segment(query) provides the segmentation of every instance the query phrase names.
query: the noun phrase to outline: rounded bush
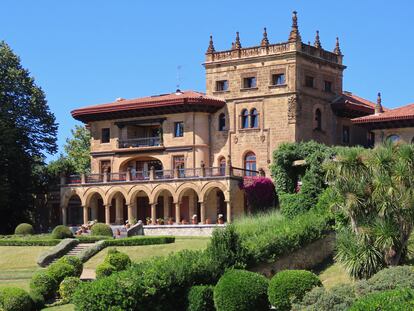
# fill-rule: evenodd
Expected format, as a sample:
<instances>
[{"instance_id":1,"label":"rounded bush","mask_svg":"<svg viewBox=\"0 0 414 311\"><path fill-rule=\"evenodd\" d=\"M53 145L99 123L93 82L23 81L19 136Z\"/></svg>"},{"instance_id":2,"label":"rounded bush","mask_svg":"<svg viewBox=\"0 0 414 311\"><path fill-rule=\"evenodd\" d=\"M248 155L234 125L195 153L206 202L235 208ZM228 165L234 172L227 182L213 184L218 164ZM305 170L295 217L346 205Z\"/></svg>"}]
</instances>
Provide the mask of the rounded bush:
<instances>
[{"instance_id":1,"label":"rounded bush","mask_svg":"<svg viewBox=\"0 0 414 311\"><path fill-rule=\"evenodd\" d=\"M81 282L79 278L75 277L67 277L60 283L59 290L59 294L63 301L67 303L70 302L71 299L76 290Z\"/></svg>"},{"instance_id":2,"label":"rounded bush","mask_svg":"<svg viewBox=\"0 0 414 311\"><path fill-rule=\"evenodd\" d=\"M276 274L270 281L268 289L268 295L270 303L278 310L291 310L291 302L297 302L301 301L304 295L313 288L317 286L323 286L320 280L314 273L304 270L285 270Z\"/></svg>"},{"instance_id":3,"label":"rounded bush","mask_svg":"<svg viewBox=\"0 0 414 311\"><path fill-rule=\"evenodd\" d=\"M11 287L7 287L0 290L0 310L7 311L32 311L32 300L29 294L24 290L19 288Z\"/></svg>"},{"instance_id":4,"label":"rounded bush","mask_svg":"<svg viewBox=\"0 0 414 311\"><path fill-rule=\"evenodd\" d=\"M69 264L61 262L56 262L52 264L47 268L47 273L51 275L56 281L59 284L67 277L75 276L76 275L75 271L75 267Z\"/></svg>"},{"instance_id":5,"label":"rounded bush","mask_svg":"<svg viewBox=\"0 0 414 311\"><path fill-rule=\"evenodd\" d=\"M256 273L243 270L233 269L235 270L228 270L219 280L214 289L214 293L213 295L215 308L219 311L245 311L254 310L258 311L265 310L269 310L269 305L267 297L267 292L268 282L265 277Z\"/></svg>"},{"instance_id":6,"label":"rounded bush","mask_svg":"<svg viewBox=\"0 0 414 311\"><path fill-rule=\"evenodd\" d=\"M44 308L45 304L45 300L43 296L40 293L31 291L29 294L32 300L33 309L36 310L41 310Z\"/></svg>"},{"instance_id":7,"label":"rounded bush","mask_svg":"<svg viewBox=\"0 0 414 311\"><path fill-rule=\"evenodd\" d=\"M126 269L131 263L131 261L128 255L124 253L122 253L118 251L115 252L113 251L110 252L109 251L104 261L105 262L113 266L116 270L117 271L121 271Z\"/></svg>"},{"instance_id":8,"label":"rounded bush","mask_svg":"<svg viewBox=\"0 0 414 311\"><path fill-rule=\"evenodd\" d=\"M114 272L117 271L115 267L108 263L104 262L97 266L96 271L96 278L100 278L104 277L109 276Z\"/></svg>"},{"instance_id":9,"label":"rounded bush","mask_svg":"<svg viewBox=\"0 0 414 311\"><path fill-rule=\"evenodd\" d=\"M389 310L414 310L414 290L410 289L397 289L381 292L375 292L363 297L355 302L349 310L352 311L366 311Z\"/></svg>"},{"instance_id":10,"label":"rounded bush","mask_svg":"<svg viewBox=\"0 0 414 311\"><path fill-rule=\"evenodd\" d=\"M72 238L73 236L73 234L70 229L66 226L62 225L59 225L55 227L52 232L52 237L53 239L57 239Z\"/></svg>"},{"instance_id":11,"label":"rounded bush","mask_svg":"<svg viewBox=\"0 0 414 311\"><path fill-rule=\"evenodd\" d=\"M97 223L93 225L91 229L91 235L96 236L108 236L113 237L113 233L111 228L109 225L102 223Z\"/></svg>"},{"instance_id":12,"label":"rounded bush","mask_svg":"<svg viewBox=\"0 0 414 311\"><path fill-rule=\"evenodd\" d=\"M44 299L48 299L54 297L56 291L58 286L58 284L54 277L46 271L39 271L33 275L30 284L30 288L33 292L41 295Z\"/></svg>"},{"instance_id":13,"label":"rounded bush","mask_svg":"<svg viewBox=\"0 0 414 311\"><path fill-rule=\"evenodd\" d=\"M213 294L214 286L208 285L200 285L196 286L192 286L188 292L187 297L187 311L215 311L214 305Z\"/></svg>"},{"instance_id":14,"label":"rounded bush","mask_svg":"<svg viewBox=\"0 0 414 311\"><path fill-rule=\"evenodd\" d=\"M18 235L32 235L34 234L34 230L32 225L27 223L20 223L15 229L15 234Z\"/></svg>"},{"instance_id":15,"label":"rounded bush","mask_svg":"<svg viewBox=\"0 0 414 311\"><path fill-rule=\"evenodd\" d=\"M68 264L74 267L74 276L78 277L82 274L83 268L83 264L81 260L78 257L74 256L64 256L57 260L57 263L61 263Z\"/></svg>"}]
</instances>

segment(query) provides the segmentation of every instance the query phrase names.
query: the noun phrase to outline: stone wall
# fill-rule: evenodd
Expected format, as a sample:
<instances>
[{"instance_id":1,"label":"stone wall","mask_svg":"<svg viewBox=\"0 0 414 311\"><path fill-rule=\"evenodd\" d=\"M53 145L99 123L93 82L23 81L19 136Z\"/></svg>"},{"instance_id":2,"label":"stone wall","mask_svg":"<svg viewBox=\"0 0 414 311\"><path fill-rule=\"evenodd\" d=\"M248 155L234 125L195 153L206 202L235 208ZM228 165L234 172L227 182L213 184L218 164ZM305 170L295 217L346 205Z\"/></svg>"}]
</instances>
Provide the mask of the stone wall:
<instances>
[{"instance_id":1,"label":"stone wall","mask_svg":"<svg viewBox=\"0 0 414 311\"><path fill-rule=\"evenodd\" d=\"M207 236L211 236L214 229L218 227L223 227L226 225L170 225L166 226L160 225L154 225L152 226L144 226L144 235L151 236Z\"/></svg>"},{"instance_id":2,"label":"stone wall","mask_svg":"<svg viewBox=\"0 0 414 311\"><path fill-rule=\"evenodd\" d=\"M260 273L268 277L271 277L279 271L289 269L304 269L308 270L313 268L322 263L333 254L335 246L335 234L331 233L325 237L295 251L280 258L273 262L260 264L249 270Z\"/></svg>"}]
</instances>

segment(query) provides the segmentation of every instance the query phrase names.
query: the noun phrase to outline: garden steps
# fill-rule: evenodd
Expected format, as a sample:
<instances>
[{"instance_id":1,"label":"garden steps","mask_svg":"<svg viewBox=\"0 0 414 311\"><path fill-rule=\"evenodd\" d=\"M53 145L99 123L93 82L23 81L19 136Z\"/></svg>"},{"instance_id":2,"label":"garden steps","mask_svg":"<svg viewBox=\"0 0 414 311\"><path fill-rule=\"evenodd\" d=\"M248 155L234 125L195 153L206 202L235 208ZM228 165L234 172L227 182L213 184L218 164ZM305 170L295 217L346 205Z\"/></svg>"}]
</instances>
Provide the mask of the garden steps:
<instances>
[{"instance_id":1,"label":"garden steps","mask_svg":"<svg viewBox=\"0 0 414 311\"><path fill-rule=\"evenodd\" d=\"M78 244L67 253L61 256L61 257L66 256L76 256L82 251L87 248L91 246L92 244L88 243L90 244L85 243L82 243ZM59 258L55 258L49 265L57 261L60 257Z\"/></svg>"}]
</instances>

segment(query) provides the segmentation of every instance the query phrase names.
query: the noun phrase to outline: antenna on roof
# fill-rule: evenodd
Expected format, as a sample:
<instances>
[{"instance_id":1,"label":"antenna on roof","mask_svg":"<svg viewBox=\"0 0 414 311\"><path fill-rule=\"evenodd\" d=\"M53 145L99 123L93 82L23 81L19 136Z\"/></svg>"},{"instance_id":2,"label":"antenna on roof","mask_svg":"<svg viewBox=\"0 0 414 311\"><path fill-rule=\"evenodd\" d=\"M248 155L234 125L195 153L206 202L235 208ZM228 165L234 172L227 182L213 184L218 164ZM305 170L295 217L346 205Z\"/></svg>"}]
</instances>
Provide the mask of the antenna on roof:
<instances>
[{"instance_id":1,"label":"antenna on roof","mask_svg":"<svg viewBox=\"0 0 414 311\"><path fill-rule=\"evenodd\" d=\"M178 93L182 92L180 90L180 85L181 79L180 75L182 66L180 65L178 65L177 68L177 77L176 92Z\"/></svg>"}]
</instances>

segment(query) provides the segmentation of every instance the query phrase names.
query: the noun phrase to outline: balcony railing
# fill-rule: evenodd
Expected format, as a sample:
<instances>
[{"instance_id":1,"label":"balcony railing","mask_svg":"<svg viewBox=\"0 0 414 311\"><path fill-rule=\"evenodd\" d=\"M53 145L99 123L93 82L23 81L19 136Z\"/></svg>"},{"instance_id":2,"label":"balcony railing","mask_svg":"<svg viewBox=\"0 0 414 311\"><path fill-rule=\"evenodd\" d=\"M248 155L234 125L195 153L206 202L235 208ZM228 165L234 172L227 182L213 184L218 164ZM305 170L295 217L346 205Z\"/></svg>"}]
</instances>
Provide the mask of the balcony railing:
<instances>
[{"instance_id":1,"label":"balcony railing","mask_svg":"<svg viewBox=\"0 0 414 311\"><path fill-rule=\"evenodd\" d=\"M156 146L161 146L161 141L162 143L161 137L158 136L156 137L137 138L131 139L127 139L119 140L118 145L119 148L141 147Z\"/></svg>"},{"instance_id":2,"label":"balcony railing","mask_svg":"<svg viewBox=\"0 0 414 311\"><path fill-rule=\"evenodd\" d=\"M260 171L249 170L233 167L226 168L224 167L201 167L199 168L185 168L181 169L179 168L172 170L158 170L152 169L148 171L131 171L116 173L92 174L76 175L72 175L66 178L64 176L60 184L86 184L114 182L140 182L157 181L179 179L196 179L224 177L233 177L240 178L244 176L260 176Z\"/></svg>"}]
</instances>

